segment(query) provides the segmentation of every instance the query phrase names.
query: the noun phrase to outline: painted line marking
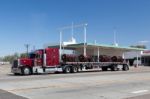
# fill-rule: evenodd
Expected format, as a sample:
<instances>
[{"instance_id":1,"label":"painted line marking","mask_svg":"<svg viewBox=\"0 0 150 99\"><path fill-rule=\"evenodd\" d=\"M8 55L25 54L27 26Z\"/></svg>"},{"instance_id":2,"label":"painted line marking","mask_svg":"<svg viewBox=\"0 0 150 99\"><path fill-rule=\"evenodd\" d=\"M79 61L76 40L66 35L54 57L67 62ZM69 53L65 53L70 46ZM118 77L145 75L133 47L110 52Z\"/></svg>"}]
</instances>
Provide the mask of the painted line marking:
<instances>
[{"instance_id":1,"label":"painted line marking","mask_svg":"<svg viewBox=\"0 0 150 99\"><path fill-rule=\"evenodd\" d=\"M135 91L131 92L131 93L135 94L147 92L150 90L137 90L139 91Z\"/></svg>"}]
</instances>

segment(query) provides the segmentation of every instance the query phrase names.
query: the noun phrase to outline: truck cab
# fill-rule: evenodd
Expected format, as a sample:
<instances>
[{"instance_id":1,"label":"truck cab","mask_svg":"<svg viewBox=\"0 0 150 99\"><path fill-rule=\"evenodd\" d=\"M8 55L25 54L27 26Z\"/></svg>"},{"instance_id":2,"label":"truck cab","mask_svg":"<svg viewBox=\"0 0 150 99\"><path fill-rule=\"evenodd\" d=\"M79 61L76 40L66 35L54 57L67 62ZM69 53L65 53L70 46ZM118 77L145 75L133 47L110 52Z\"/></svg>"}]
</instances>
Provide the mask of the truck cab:
<instances>
[{"instance_id":1,"label":"truck cab","mask_svg":"<svg viewBox=\"0 0 150 99\"><path fill-rule=\"evenodd\" d=\"M12 65L11 72L15 74L19 74L28 75L38 72L42 72L42 73L44 72L46 68L54 68L59 65L59 49L55 48L48 48L44 49L40 49L30 53L29 54L27 58L20 58L16 60L15 59Z\"/></svg>"}]
</instances>

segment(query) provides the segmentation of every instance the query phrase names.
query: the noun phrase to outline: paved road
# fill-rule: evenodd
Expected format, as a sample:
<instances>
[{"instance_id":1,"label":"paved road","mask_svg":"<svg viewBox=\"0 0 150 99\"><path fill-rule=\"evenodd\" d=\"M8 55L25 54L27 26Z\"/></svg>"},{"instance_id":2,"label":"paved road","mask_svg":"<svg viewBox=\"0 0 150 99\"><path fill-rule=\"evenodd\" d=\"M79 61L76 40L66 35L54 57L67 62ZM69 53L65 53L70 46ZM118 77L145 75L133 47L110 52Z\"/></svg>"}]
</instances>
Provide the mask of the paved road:
<instances>
[{"instance_id":1,"label":"paved road","mask_svg":"<svg viewBox=\"0 0 150 99\"><path fill-rule=\"evenodd\" d=\"M125 99L150 99L150 94L146 94L144 95L138 96L127 98Z\"/></svg>"},{"instance_id":2,"label":"paved road","mask_svg":"<svg viewBox=\"0 0 150 99\"><path fill-rule=\"evenodd\" d=\"M31 99L50 99L48 98L55 99L126 99L141 99L140 97L150 97L150 67L146 67L142 68L143 67L139 68L133 68L132 67L130 71L124 71L110 72L112 71L104 72L99 71L95 72L88 72L72 74L55 74L43 75L23 76L14 76L8 73L0 77L0 89L7 91L11 93ZM2 98L5 99L10 99L8 98ZM1 92L0 95L1 97Z\"/></svg>"},{"instance_id":3,"label":"paved road","mask_svg":"<svg viewBox=\"0 0 150 99\"><path fill-rule=\"evenodd\" d=\"M22 97L11 93L3 90L0 90L0 99L28 99L23 97Z\"/></svg>"}]
</instances>

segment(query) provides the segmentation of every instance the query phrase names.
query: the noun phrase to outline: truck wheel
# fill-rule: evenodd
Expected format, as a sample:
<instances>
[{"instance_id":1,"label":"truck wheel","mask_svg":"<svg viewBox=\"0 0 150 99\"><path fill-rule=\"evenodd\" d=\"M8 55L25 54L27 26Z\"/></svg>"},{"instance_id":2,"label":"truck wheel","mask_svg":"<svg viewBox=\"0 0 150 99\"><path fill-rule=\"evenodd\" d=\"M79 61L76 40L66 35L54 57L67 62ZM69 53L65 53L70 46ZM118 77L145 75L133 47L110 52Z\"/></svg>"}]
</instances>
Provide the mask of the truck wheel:
<instances>
[{"instance_id":1,"label":"truck wheel","mask_svg":"<svg viewBox=\"0 0 150 99\"><path fill-rule=\"evenodd\" d=\"M22 74L25 75L30 75L31 73L30 69L31 68L26 67L22 68Z\"/></svg>"},{"instance_id":2,"label":"truck wheel","mask_svg":"<svg viewBox=\"0 0 150 99\"><path fill-rule=\"evenodd\" d=\"M102 71L107 71L109 69L106 67L102 67Z\"/></svg>"},{"instance_id":3,"label":"truck wheel","mask_svg":"<svg viewBox=\"0 0 150 99\"><path fill-rule=\"evenodd\" d=\"M73 67L72 68L71 72L73 73L77 73L78 72L78 68L75 66Z\"/></svg>"},{"instance_id":4,"label":"truck wheel","mask_svg":"<svg viewBox=\"0 0 150 99\"><path fill-rule=\"evenodd\" d=\"M128 64L127 66L126 64L124 65L123 66L122 70L125 71L129 70Z\"/></svg>"},{"instance_id":5,"label":"truck wheel","mask_svg":"<svg viewBox=\"0 0 150 99\"><path fill-rule=\"evenodd\" d=\"M21 75L18 73L14 73L14 75L19 76L17 75Z\"/></svg>"},{"instance_id":6,"label":"truck wheel","mask_svg":"<svg viewBox=\"0 0 150 99\"><path fill-rule=\"evenodd\" d=\"M118 70L117 65L112 65L111 67L111 71L117 71Z\"/></svg>"},{"instance_id":7,"label":"truck wheel","mask_svg":"<svg viewBox=\"0 0 150 99\"><path fill-rule=\"evenodd\" d=\"M65 66L64 72L66 73L70 73L71 71L71 69L68 65L66 68Z\"/></svg>"}]
</instances>

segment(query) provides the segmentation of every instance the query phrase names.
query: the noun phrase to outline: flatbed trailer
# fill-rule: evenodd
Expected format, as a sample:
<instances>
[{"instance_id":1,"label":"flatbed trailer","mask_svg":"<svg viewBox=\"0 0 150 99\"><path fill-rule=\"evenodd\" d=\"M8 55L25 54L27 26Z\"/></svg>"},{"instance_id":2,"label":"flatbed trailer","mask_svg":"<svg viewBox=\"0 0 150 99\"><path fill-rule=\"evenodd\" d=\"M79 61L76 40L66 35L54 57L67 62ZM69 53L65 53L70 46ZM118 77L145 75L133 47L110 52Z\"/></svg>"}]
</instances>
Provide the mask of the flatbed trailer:
<instances>
[{"instance_id":1,"label":"flatbed trailer","mask_svg":"<svg viewBox=\"0 0 150 99\"><path fill-rule=\"evenodd\" d=\"M114 71L122 70L125 71L129 70L129 65L128 67L127 63L121 62L63 62L59 64L61 65L49 66L31 66L33 67L25 66L20 66L20 63L17 62L18 61L20 60L15 61L18 63L14 64L14 66L12 66L12 73L17 74L28 75L33 74L37 74L54 73L58 72L61 73L75 73L88 70L88 71L91 70L100 70L105 71L109 70Z\"/></svg>"},{"instance_id":2,"label":"flatbed trailer","mask_svg":"<svg viewBox=\"0 0 150 99\"><path fill-rule=\"evenodd\" d=\"M121 69L121 70L125 71L129 70L129 67L127 63L121 62L65 62L67 63L62 63L62 65L58 68L62 68L63 72L68 73L75 73L79 71L88 70L97 69L101 69L103 71L107 71L109 69L112 71L117 71Z\"/></svg>"}]
</instances>

